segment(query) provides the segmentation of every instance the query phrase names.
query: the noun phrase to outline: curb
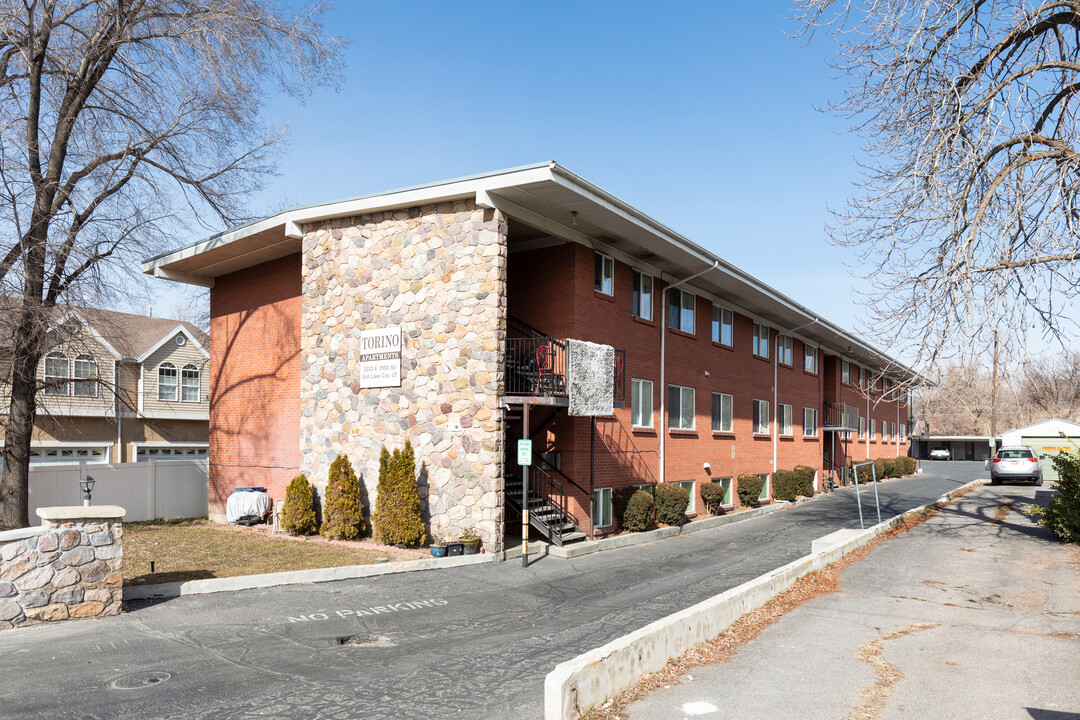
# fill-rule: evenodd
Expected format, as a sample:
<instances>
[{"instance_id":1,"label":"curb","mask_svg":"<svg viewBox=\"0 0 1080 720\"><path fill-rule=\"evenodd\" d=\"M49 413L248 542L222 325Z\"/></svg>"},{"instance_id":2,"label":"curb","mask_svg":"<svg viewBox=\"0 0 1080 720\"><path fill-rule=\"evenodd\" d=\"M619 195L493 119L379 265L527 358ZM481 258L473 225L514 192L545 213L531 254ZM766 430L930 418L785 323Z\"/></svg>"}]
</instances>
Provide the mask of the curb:
<instances>
[{"instance_id":1,"label":"curb","mask_svg":"<svg viewBox=\"0 0 1080 720\"><path fill-rule=\"evenodd\" d=\"M672 658L679 656L695 645L716 636L745 614L759 608L775 596L788 589L802 576L825 567L890 528L905 516L923 511L929 505L922 505L865 530L834 532L818 541L821 551L801 558L686 609L652 623L638 630L560 664L544 679L544 720L574 720L590 709L637 683L643 675L658 671ZM946 501L970 487L983 484L983 480L976 480L952 491L936 502Z\"/></svg>"},{"instance_id":2,"label":"curb","mask_svg":"<svg viewBox=\"0 0 1080 720\"><path fill-rule=\"evenodd\" d=\"M187 595L206 594L289 585L318 583L419 571L477 565L493 562L496 554L487 553L454 557L422 559L375 565L360 565L199 580L151 585L123 586L123 600L172 598Z\"/></svg>"}]
</instances>

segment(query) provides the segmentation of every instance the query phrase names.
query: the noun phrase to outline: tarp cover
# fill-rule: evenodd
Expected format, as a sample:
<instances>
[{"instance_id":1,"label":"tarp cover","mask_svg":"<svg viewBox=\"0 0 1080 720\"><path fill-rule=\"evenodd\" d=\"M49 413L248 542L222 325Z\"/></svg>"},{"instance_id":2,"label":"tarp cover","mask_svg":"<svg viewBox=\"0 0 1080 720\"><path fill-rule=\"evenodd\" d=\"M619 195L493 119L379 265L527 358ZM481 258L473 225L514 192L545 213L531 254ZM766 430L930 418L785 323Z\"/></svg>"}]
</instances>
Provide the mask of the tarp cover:
<instances>
[{"instance_id":1,"label":"tarp cover","mask_svg":"<svg viewBox=\"0 0 1080 720\"><path fill-rule=\"evenodd\" d=\"M614 350L611 346L570 339L567 343L568 411L571 416L606 416L613 414L614 390Z\"/></svg>"},{"instance_id":2,"label":"tarp cover","mask_svg":"<svg viewBox=\"0 0 1080 720\"><path fill-rule=\"evenodd\" d=\"M265 492L249 491L245 492L234 492L228 497L226 507L226 518L228 523L235 523L242 518L252 517L261 519L270 512L271 506L269 495Z\"/></svg>"}]
</instances>

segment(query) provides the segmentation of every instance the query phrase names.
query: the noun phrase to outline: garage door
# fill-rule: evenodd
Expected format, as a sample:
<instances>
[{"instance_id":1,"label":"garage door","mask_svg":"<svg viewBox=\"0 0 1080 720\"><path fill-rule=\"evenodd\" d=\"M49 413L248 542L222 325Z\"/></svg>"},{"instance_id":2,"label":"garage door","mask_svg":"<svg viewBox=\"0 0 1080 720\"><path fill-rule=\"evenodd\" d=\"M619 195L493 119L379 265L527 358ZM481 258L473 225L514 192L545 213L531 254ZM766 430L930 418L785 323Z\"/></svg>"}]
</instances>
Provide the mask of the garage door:
<instances>
[{"instance_id":1,"label":"garage door","mask_svg":"<svg viewBox=\"0 0 1080 720\"><path fill-rule=\"evenodd\" d=\"M1022 437L1020 444L1032 447L1040 458L1045 481L1057 480L1057 473L1051 460L1053 456L1059 452L1073 450L1073 442L1080 442L1080 438L1073 438L1067 439L1060 437Z\"/></svg>"}]
</instances>

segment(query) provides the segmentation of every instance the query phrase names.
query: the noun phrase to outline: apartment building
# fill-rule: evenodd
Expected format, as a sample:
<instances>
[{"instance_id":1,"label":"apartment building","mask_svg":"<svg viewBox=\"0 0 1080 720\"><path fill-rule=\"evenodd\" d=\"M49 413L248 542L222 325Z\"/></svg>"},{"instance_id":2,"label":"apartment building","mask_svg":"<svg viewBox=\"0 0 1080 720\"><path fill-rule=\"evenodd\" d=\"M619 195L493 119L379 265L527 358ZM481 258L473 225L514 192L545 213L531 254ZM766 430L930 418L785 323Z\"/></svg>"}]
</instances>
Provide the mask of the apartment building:
<instances>
[{"instance_id":1,"label":"apartment building","mask_svg":"<svg viewBox=\"0 0 1080 720\"><path fill-rule=\"evenodd\" d=\"M221 515L231 487L263 484L278 498L291 478L302 471L321 489L331 461L347 453L374 502L380 449L412 441L432 531L445 537L476 529L491 550L519 523L523 491L534 510L529 520L555 542L616 530L610 498L619 487L670 482L688 489L693 513L702 510L701 484L723 482L733 505L740 473L764 476L763 499L769 500L774 470L809 464L823 477L855 459L907 455L907 397L898 387L915 376L909 368L556 163L546 163L288 210L144 262L147 274L211 287L211 517ZM579 340L610 350L610 410L591 416L572 415L574 378L566 348ZM533 440L526 489L517 459L518 440Z\"/></svg>"},{"instance_id":2,"label":"apartment building","mask_svg":"<svg viewBox=\"0 0 1080 720\"><path fill-rule=\"evenodd\" d=\"M85 307L59 307L54 329L49 334L50 348L37 368L39 387L37 416L31 446L31 464L94 463L117 463L208 456L209 418L208 336L191 323ZM0 356L10 379L11 358L0 346ZM0 408L8 408L10 385L5 385Z\"/></svg>"}]
</instances>

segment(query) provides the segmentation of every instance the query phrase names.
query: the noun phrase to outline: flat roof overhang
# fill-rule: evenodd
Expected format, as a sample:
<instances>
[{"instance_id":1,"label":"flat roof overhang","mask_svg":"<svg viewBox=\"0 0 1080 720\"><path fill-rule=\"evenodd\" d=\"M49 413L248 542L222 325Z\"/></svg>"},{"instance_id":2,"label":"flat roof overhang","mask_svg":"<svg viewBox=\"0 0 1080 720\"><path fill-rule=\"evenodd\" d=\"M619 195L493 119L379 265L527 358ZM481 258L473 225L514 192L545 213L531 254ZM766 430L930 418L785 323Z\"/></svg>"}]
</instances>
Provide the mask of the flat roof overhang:
<instances>
[{"instance_id":1,"label":"flat roof overhang","mask_svg":"<svg viewBox=\"0 0 1080 720\"><path fill-rule=\"evenodd\" d=\"M510 251L559 242L577 242L649 270L667 284L692 278L685 287L692 292L696 288L783 330L791 332L844 358L874 366L903 379L918 379L916 372L652 218L554 162L549 162L286 210L142 262L142 272L166 279L210 287L217 277L301 251L304 226L329 220L464 199L474 199L478 206L500 209L512 220L536 229L543 238L512 245Z\"/></svg>"}]
</instances>

